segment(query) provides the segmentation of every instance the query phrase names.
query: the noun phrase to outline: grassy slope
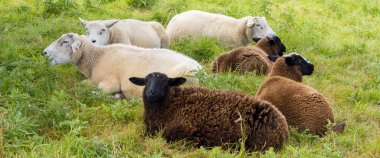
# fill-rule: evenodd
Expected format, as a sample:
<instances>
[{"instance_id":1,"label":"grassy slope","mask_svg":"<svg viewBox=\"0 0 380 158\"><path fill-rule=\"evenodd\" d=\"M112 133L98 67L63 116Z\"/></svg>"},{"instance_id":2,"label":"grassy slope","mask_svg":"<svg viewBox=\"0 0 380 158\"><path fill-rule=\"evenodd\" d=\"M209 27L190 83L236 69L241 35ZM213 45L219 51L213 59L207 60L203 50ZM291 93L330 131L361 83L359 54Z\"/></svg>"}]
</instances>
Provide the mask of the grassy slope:
<instances>
[{"instance_id":1,"label":"grassy slope","mask_svg":"<svg viewBox=\"0 0 380 158\"><path fill-rule=\"evenodd\" d=\"M160 137L142 137L143 130L141 101L137 99L126 101L113 100L94 87L82 82L83 77L72 64L66 64L51 68L40 55L43 49L62 34L69 32L85 33L77 17L88 19L130 18L159 21L166 25L172 16L185 10L196 9L220 13L236 17L242 17L248 15L258 15L267 17L272 27L277 33L290 51L296 51L304 55L316 65L316 73L309 77L305 77L305 83L315 88L326 96L332 107L338 121L345 121L348 129L342 134L330 133L323 138L292 132L290 140L282 151L277 153L270 151L261 156L269 157L380 157L380 151L380 36L380 2L368 0L357 2L339 0L295 1L297 0L261 1L240 0L235 2L224 0L211 1L183 0L159 0L151 8L139 9L131 7L122 0L84 0L71 7L63 8L34 0L27 1L15 0L8 1L0 0L0 7L0 77L0 156L39 157L69 157L73 156L84 157L104 156L157 157L210 157L255 156L245 153L224 151L219 148L207 149L195 149L185 146L183 142L168 144ZM184 41L173 44L172 48L202 60L207 69L199 75L203 86L213 88L225 88L254 94L265 78L250 74L239 76L228 74L215 76L209 73L210 58L228 49L215 45L215 41L205 39L197 41ZM50 7L59 7L52 11L46 9Z\"/></svg>"}]
</instances>

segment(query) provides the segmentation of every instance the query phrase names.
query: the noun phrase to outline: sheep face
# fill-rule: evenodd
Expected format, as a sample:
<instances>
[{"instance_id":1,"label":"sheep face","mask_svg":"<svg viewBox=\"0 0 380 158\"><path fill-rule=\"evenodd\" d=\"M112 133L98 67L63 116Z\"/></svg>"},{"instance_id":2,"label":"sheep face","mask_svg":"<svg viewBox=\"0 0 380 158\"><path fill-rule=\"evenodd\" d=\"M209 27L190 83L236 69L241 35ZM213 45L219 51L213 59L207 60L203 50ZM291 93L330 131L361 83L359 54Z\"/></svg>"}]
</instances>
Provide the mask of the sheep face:
<instances>
[{"instance_id":1,"label":"sheep face","mask_svg":"<svg viewBox=\"0 0 380 158\"><path fill-rule=\"evenodd\" d=\"M301 71L302 75L311 75L313 73L314 69L314 65L305 58L302 56L296 53L292 53L285 56L285 63L289 66L295 66L299 67L300 71Z\"/></svg>"},{"instance_id":2,"label":"sheep face","mask_svg":"<svg viewBox=\"0 0 380 158\"><path fill-rule=\"evenodd\" d=\"M272 36L267 36L258 41L256 45L257 46L264 50L268 55L269 56L275 57L278 56L283 56L283 55L286 50L286 48L281 41L280 38L274 35Z\"/></svg>"},{"instance_id":3,"label":"sheep face","mask_svg":"<svg viewBox=\"0 0 380 158\"><path fill-rule=\"evenodd\" d=\"M163 101L167 95L167 93L169 89L169 87L173 86L177 86L181 85L186 82L186 79L181 77L171 78L170 78L166 75L162 73L156 72L154 72L149 74L144 78L132 77L128 79L133 83L133 84L141 86L145 86L143 94L143 97L147 99L148 102L153 103L158 103Z\"/></svg>"},{"instance_id":4,"label":"sheep face","mask_svg":"<svg viewBox=\"0 0 380 158\"><path fill-rule=\"evenodd\" d=\"M268 23L265 17L249 17L247 21L246 28L246 35L249 41L252 41L257 42L262 38L267 37L265 36L275 35L275 33L268 24Z\"/></svg>"},{"instance_id":5,"label":"sheep face","mask_svg":"<svg viewBox=\"0 0 380 158\"><path fill-rule=\"evenodd\" d=\"M81 44L80 40L79 35L73 33L69 33L63 35L58 39L51 44L46 48L44 50L42 54L43 56L47 56L48 57L50 61L52 66L65 63L71 61L73 53L77 53Z\"/></svg>"},{"instance_id":6,"label":"sheep face","mask_svg":"<svg viewBox=\"0 0 380 158\"><path fill-rule=\"evenodd\" d=\"M95 21L88 22L88 21L81 19L80 20L85 28L86 30L86 35L91 42L100 45L106 45L108 44L110 39L110 35L109 28L119 20L111 20L103 22Z\"/></svg>"}]
</instances>

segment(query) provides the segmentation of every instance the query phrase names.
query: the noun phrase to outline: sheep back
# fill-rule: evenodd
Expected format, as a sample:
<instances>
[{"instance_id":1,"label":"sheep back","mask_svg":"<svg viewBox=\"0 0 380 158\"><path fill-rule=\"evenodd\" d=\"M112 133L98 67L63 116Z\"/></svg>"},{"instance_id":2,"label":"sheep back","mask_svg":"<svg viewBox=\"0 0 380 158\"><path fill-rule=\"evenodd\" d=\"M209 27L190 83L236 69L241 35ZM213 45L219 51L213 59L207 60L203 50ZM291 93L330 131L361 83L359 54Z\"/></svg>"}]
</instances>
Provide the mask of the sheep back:
<instances>
[{"instance_id":1,"label":"sheep back","mask_svg":"<svg viewBox=\"0 0 380 158\"><path fill-rule=\"evenodd\" d=\"M251 42L250 41L245 34L246 30L246 19L237 19L223 15L204 12L200 11L193 10L185 12L176 15L171 19L166 28L169 37L171 42L183 37L190 36L196 38L201 37L205 37L214 38L218 39L220 44L230 47L234 48L246 45Z\"/></svg>"},{"instance_id":2,"label":"sheep back","mask_svg":"<svg viewBox=\"0 0 380 158\"><path fill-rule=\"evenodd\" d=\"M243 74L243 73L256 71L256 74L260 75L264 74L268 74L271 69L272 65L272 62L268 60L267 56L269 56L261 49L256 47L250 46L246 47L244 47L238 48L228 53L222 55L217 58L213 63L212 67L212 71L215 73L225 72L229 70L238 72L239 73Z\"/></svg>"},{"instance_id":3,"label":"sheep back","mask_svg":"<svg viewBox=\"0 0 380 158\"><path fill-rule=\"evenodd\" d=\"M156 22L145 22L132 19L127 19L125 20L121 20L108 29L112 32L112 35L109 44L118 43L122 43L147 48L168 48L168 39L166 32L162 26L162 25ZM161 42L163 42L163 46Z\"/></svg>"},{"instance_id":4,"label":"sheep back","mask_svg":"<svg viewBox=\"0 0 380 158\"><path fill-rule=\"evenodd\" d=\"M128 79L132 76L142 77L152 72L158 71L166 73L171 77L178 77L182 76L194 80L191 84L196 84L199 82L191 76L202 67L198 62L180 53L165 49L148 49L131 46L120 44L116 44L105 46L96 46L91 44L86 50L93 52L98 51L103 52L101 56L96 59L96 63L92 68L87 65L84 65L85 69L91 71L91 75L85 76L94 84L110 93L119 92L121 91L126 97L140 96L144 88L131 84ZM106 83L106 87L101 86L102 83ZM86 58L86 60L94 60L90 58Z\"/></svg>"}]
</instances>

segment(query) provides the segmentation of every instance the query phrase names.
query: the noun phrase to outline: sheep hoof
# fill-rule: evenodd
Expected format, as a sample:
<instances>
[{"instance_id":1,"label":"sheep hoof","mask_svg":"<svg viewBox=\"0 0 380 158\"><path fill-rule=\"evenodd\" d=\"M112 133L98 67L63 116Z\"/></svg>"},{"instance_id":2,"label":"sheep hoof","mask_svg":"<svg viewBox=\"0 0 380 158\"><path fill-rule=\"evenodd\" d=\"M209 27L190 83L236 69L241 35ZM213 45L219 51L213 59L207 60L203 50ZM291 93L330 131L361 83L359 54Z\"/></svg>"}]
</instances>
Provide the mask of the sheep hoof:
<instances>
[{"instance_id":1,"label":"sheep hoof","mask_svg":"<svg viewBox=\"0 0 380 158\"><path fill-rule=\"evenodd\" d=\"M346 124L342 122L340 123L338 123L332 126L331 127L332 131L336 132L337 133L342 133L344 131Z\"/></svg>"},{"instance_id":2,"label":"sheep hoof","mask_svg":"<svg viewBox=\"0 0 380 158\"><path fill-rule=\"evenodd\" d=\"M112 95L112 96L117 99L126 99L126 97L123 93L119 92Z\"/></svg>"}]
</instances>

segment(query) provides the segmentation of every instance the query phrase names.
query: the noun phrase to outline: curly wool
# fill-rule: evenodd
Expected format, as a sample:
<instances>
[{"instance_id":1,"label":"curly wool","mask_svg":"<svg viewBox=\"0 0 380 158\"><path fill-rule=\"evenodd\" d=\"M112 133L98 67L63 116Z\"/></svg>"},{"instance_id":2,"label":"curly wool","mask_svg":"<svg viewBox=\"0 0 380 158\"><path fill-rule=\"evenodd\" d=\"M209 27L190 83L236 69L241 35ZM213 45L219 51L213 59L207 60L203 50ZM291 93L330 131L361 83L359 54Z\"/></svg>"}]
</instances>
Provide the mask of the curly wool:
<instances>
[{"instance_id":1,"label":"curly wool","mask_svg":"<svg viewBox=\"0 0 380 158\"><path fill-rule=\"evenodd\" d=\"M143 94L144 106L144 120L149 134L154 134L163 128L163 135L168 141L172 141L184 139L191 141L197 146L201 145L206 147L217 146L230 143L238 143L242 137L241 124L242 123L244 132L247 134L246 147L251 150L265 150L272 146L276 150L280 149L283 143L288 137L288 127L285 118L278 109L269 103L264 101L258 100L251 96L241 93L223 90L211 90L199 88L187 88L171 87L164 101L159 104L153 104L148 102L146 96Z\"/></svg>"},{"instance_id":2,"label":"curly wool","mask_svg":"<svg viewBox=\"0 0 380 158\"><path fill-rule=\"evenodd\" d=\"M278 45L270 45L268 37L262 39L258 42L256 46L248 46L235 49L228 53L226 53L220 56L213 62L212 67L212 71L215 73L225 72L229 70L237 72L243 74L243 73L256 71L256 75L265 75L269 73L272 68L273 62L269 60L268 55L272 55L277 56L278 50L281 49Z\"/></svg>"},{"instance_id":3,"label":"curly wool","mask_svg":"<svg viewBox=\"0 0 380 158\"><path fill-rule=\"evenodd\" d=\"M334 122L333 112L325 98L313 88L301 83L302 79L302 75L298 66L287 66L283 58L279 58L275 63L272 71L267 79L259 89L256 95L257 98L265 100L276 106L286 118L289 125L298 129L299 131L308 129L310 133L318 135L324 135L327 130L326 126L329 121Z\"/></svg>"}]
</instances>

